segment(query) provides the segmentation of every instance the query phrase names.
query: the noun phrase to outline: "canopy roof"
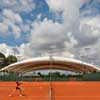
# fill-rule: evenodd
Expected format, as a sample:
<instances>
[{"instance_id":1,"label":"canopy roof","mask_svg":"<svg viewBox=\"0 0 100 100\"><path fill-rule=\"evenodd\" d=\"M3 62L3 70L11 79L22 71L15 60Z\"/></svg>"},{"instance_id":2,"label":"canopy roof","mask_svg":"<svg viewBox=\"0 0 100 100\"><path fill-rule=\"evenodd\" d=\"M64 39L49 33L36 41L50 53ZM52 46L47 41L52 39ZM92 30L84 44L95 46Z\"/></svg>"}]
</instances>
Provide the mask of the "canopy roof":
<instances>
[{"instance_id":1,"label":"canopy roof","mask_svg":"<svg viewBox=\"0 0 100 100\"><path fill-rule=\"evenodd\" d=\"M53 56L52 58L50 57L42 57L34 58L26 60L12 64L5 67L0 70L1 71L8 71L21 73L28 72L36 70L49 69L57 69L70 71L79 72L93 72L100 71L100 68L97 67L93 65L85 63L81 61L73 59L61 57L57 57Z\"/></svg>"}]
</instances>

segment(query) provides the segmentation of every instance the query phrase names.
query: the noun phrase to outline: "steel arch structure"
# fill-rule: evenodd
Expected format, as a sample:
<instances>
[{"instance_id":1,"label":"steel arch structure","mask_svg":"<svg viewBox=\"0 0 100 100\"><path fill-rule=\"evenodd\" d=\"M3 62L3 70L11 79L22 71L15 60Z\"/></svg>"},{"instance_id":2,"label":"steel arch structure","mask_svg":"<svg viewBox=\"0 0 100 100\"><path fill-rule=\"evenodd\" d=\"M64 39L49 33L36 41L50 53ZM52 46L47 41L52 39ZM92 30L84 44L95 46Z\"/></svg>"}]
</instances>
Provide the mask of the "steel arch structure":
<instances>
[{"instance_id":1,"label":"steel arch structure","mask_svg":"<svg viewBox=\"0 0 100 100\"><path fill-rule=\"evenodd\" d=\"M62 57L54 57L56 56L52 57L52 59L49 57L39 57L31 59L26 60L12 64L5 67L0 70L0 71L4 71L13 72L23 73L31 71L39 70L48 69L55 69L64 70L76 72L82 72L86 73L91 72L96 72L100 71L100 68L97 67L93 65L89 64L86 63L78 60L68 58Z\"/></svg>"}]
</instances>

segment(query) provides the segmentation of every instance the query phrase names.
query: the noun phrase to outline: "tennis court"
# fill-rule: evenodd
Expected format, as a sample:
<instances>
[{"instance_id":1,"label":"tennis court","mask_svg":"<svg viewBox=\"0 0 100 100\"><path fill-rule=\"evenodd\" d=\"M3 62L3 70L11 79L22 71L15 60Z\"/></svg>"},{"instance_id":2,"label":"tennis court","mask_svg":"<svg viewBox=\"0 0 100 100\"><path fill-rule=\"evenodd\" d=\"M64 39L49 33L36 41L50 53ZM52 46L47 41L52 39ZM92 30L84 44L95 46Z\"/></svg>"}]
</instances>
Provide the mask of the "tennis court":
<instances>
[{"instance_id":1,"label":"tennis court","mask_svg":"<svg viewBox=\"0 0 100 100\"><path fill-rule=\"evenodd\" d=\"M76 82L72 81L74 82L51 82L53 83L49 82L23 82L22 86L21 86L23 91L25 95L26 96L19 96L19 94L17 91L13 94L14 95L10 97L9 94L15 89L16 85L16 83L14 82L0 82L0 100L100 100L100 82Z\"/></svg>"}]
</instances>

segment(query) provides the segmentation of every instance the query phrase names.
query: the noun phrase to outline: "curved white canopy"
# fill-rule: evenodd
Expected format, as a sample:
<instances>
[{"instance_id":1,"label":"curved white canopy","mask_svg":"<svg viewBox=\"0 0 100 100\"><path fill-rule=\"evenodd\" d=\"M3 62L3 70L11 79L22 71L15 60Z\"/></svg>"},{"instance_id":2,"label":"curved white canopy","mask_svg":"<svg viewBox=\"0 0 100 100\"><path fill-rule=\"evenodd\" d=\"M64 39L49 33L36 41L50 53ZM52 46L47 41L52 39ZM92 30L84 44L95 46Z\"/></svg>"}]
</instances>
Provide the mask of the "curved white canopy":
<instances>
[{"instance_id":1,"label":"curved white canopy","mask_svg":"<svg viewBox=\"0 0 100 100\"><path fill-rule=\"evenodd\" d=\"M100 68L97 67L93 65L85 63L81 61L69 58L62 57L58 57L52 56L54 57L42 57L34 58L26 60L12 64L1 69L0 71L9 71L22 73L27 72L34 70L50 69L58 69L70 71L79 72L91 72L100 71Z\"/></svg>"}]
</instances>

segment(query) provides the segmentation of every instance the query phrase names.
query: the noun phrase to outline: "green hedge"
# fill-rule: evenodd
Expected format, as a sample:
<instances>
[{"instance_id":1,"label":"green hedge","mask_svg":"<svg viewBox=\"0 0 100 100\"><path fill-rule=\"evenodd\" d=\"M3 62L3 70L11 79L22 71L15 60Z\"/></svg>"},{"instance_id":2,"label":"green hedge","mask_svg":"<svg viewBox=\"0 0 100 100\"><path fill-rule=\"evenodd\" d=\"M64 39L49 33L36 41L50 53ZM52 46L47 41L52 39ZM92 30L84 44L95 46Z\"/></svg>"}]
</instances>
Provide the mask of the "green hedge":
<instances>
[{"instance_id":1,"label":"green hedge","mask_svg":"<svg viewBox=\"0 0 100 100\"><path fill-rule=\"evenodd\" d=\"M0 80L3 81L17 81L15 80L24 81L35 81L36 78L39 82L38 78L39 79L40 77L40 81L67 81L71 79L74 79L78 81L100 81L100 72L92 73L85 74L81 75L61 75L57 74L56 75L54 74L53 74L49 75L51 74L46 75L34 76L20 76L22 75L19 76L15 73L11 73L3 72L5 73L0 73Z\"/></svg>"}]
</instances>

